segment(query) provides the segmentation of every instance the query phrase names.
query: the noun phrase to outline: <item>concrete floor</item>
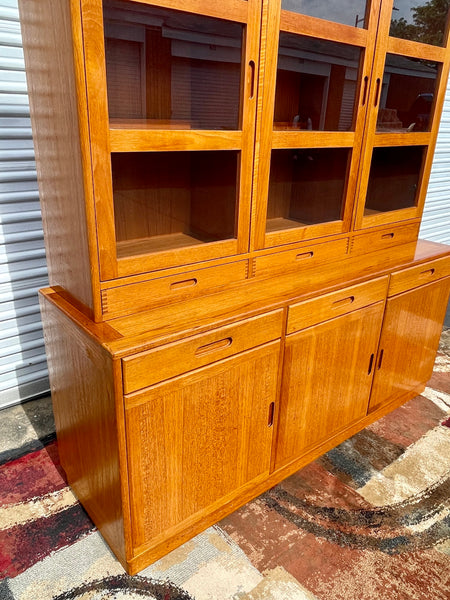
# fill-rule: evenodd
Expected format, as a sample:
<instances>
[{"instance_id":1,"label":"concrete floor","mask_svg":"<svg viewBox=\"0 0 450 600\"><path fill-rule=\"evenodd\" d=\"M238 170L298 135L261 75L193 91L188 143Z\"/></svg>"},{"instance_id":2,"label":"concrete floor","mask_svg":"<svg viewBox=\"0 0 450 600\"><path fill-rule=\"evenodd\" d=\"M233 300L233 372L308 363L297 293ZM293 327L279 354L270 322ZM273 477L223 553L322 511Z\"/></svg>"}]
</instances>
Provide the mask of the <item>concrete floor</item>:
<instances>
[{"instance_id":1,"label":"concrete floor","mask_svg":"<svg viewBox=\"0 0 450 600\"><path fill-rule=\"evenodd\" d=\"M18 405L0 410L0 453L7 453L19 448L25 447L38 439L43 440L55 432L55 426L50 395L47 396Z\"/></svg>"}]
</instances>

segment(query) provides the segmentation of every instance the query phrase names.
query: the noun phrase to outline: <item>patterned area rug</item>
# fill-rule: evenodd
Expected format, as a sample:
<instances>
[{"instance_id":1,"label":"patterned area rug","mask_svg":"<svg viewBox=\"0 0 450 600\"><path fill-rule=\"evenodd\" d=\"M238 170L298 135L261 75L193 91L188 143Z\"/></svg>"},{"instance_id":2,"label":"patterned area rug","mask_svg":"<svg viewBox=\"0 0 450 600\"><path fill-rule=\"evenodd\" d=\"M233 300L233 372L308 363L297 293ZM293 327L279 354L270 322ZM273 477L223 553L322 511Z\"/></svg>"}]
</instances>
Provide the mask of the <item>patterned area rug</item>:
<instances>
[{"instance_id":1,"label":"patterned area rug","mask_svg":"<svg viewBox=\"0 0 450 600\"><path fill-rule=\"evenodd\" d=\"M445 342L436 362L434 375L423 395L417 397L314 462L134 577L127 576L67 486L58 458L57 445L51 435L5 453L0 446L0 600L84 600L148 598L158 600L445 600L450 599L450 354Z\"/></svg>"}]
</instances>

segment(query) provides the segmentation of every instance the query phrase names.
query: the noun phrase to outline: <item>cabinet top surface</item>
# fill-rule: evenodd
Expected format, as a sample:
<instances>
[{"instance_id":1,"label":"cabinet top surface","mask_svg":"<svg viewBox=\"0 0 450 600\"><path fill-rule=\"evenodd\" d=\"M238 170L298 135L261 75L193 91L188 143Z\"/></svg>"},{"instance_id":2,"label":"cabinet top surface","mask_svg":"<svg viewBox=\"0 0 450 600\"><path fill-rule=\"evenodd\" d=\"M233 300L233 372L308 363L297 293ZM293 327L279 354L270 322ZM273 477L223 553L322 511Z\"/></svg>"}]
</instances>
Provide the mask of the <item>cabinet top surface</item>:
<instances>
[{"instance_id":1,"label":"cabinet top surface","mask_svg":"<svg viewBox=\"0 0 450 600\"><path fill-rule=\"evenodd\" d=\"M226 324L317 296L324 293L429 261L450 255L450 246L422 240L408 244L352 258L320 268L306 269L279 275L248 279L238 283L229 290L111 320L106 323L95 323L75 308L56 291L51 288L41 289L41 295L55 305L93 337L114 357L119 358Z\"/></svg>"}]
</instances>

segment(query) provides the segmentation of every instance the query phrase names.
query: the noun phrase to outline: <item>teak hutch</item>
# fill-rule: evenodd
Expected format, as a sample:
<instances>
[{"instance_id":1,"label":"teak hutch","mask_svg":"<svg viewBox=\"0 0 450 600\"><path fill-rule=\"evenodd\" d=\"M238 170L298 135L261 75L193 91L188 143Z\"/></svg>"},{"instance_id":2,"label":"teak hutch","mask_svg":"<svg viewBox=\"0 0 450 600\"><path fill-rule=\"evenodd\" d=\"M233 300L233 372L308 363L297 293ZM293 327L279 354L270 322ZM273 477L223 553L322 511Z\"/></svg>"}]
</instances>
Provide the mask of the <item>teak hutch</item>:
<instances>
[{"instance_id":1,"label":"teak hutch","mask_svg":"<svg viewBox=\"0 0 450 600\"><path fill-rule=\"evenodd\" d=\"M61 460L71 485L122 564L133 574L422 390L431 373L450 288L450 248L417 239L450 62L445 13L437 26L427 27L427 2L416 1L426 16L405 26L390 0L353 0L351 10L326 0L20 0L20 6L51 287L40 292Z\"/></svg>"}]
</instances>

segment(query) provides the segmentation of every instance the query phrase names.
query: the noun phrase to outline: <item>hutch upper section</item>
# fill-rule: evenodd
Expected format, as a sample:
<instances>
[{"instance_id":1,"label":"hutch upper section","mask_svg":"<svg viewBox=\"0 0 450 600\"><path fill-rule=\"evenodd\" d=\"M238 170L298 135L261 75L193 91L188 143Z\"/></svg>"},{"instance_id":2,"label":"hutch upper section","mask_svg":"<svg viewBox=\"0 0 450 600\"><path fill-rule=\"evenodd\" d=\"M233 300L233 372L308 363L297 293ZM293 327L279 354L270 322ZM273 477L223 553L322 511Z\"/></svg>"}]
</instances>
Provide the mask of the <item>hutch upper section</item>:
<instances>
[{"instance_id":1,"label":"hutch upper section","mask_svg":"<svg viewBox=\"0 0 450 600\"><path fill-rule=\"evenodd\" d=\"M58 2L34 0L22 3L23 34L34 42L25 46L27 67L35 129L47 133L36 138L51 284L66 292L98 321L114 315L205 292L271 270L258 268L259 258L280 268L291 249L305 248L299 269L315 265L315 245L328 261L344 259L349 253L377 250L379 244L397 244L417 237L448 73L447 3L436 1L351 0L344 5L326 0L70 0ZM47 113L50 97L54 114Z\"/></svg>"}]
</instances>

